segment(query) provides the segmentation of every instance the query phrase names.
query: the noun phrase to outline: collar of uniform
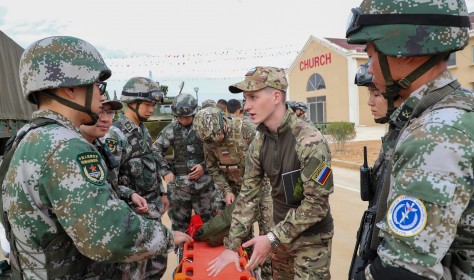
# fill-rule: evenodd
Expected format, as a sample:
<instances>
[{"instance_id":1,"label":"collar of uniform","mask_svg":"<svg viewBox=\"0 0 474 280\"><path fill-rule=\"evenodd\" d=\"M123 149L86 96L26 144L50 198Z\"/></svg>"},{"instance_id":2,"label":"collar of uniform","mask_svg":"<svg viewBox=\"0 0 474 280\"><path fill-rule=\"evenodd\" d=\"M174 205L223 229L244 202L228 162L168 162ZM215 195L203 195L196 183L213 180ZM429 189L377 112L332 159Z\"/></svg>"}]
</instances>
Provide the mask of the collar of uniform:
<instances>
[{"instance_id":1,"label":"collar of uniform","mask_svg":"<svg viewBox=\"0 0 474 280\"><path fill-rule=\"evenodd\" d=\"M51 110L39 110L34 112L33 112L32 116L33 118L40 117L52 119L57 121L67 128L74 131L79 134L82 135L78 127L74 125L71 121L62 115L58 113Z\"/></svg>"},{"instance_id":2,"label":"collar of uniform","mask_svg":"<svg viewBox=\"0 0 474 280\"><path fill-rule=\"evenodd\" d=\"M123 114L122 114L118 116L117 122L121 123L121 124L129 133L136 129L139 131L140 131L140 127L138 126L134 123L127 117Z\"/></svg>"},{"instance_id":3,"label":"collar of uniform","mask_svg":"<svg viewBox=\"0 0 474 280\"><path fill-rule=\"evenodd\" d=\"M430 92L439 88L441 88L453 82L456 78L447 70L426 84L425 84L410 94L410 95L401 106L399 106L391 116L390 119L393 124L400 128L403 127L410 117L414 109L420 102L422 98Z\"/></svg>"},{"instance_id":4,"label":"collar of uniform","mask_svg":"<svg viewBox=\"0 0 474 280\"><path fill-rule=\"evenodd\" d=\"M292 124L296 122L297 117L293 112L291 109L287 108L287 109L283 118L277 130L278 135L279 134L284 131L288 128L291 127ZM257 126L256 130L266 134L268 135L272 135L269 130L267 126L262 123Z\"/></svg>"}]
</instances>

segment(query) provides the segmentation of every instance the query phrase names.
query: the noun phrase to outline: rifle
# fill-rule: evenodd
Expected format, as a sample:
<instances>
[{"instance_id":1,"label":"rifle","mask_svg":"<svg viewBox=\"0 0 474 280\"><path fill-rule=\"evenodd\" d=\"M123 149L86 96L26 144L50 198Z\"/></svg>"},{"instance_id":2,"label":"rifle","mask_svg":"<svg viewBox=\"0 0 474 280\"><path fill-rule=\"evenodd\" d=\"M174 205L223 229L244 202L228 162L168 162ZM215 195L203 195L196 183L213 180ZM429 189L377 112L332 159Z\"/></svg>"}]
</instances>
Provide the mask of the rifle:
<instances>
[{"instance_id":1,"label":"rifle","mask_svg":"<svg viewBox=\"0 0 474 280\"><path fill-rule=\"evenodd\" d=\"M349 280L353 279L358 272L364 269L371 259L372 259L375 252L370 248L373 231L375 224L376 210L376 206L369 205L371 207L364 211L357 234L355 246L349 272ZM362 201L371 201L374 195L371 186L372 168L369 168L367 158L367 147L364 145L364 160L363 165L360 166L360 186L361 190L360 193Z\"/></svg>"}]
</instances>

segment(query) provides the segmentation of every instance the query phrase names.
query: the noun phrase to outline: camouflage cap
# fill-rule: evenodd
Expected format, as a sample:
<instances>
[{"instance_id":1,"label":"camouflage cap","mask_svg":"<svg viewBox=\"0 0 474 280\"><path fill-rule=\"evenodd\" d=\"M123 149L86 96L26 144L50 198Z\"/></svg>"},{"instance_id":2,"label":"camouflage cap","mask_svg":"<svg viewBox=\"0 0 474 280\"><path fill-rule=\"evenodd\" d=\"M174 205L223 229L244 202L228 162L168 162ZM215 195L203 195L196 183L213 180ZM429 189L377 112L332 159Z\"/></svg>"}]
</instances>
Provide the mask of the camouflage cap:
<instances>
[{"instance_id":1,"label":"camouflage cap","mask_svg":"<svg viewBox=\"0 0 474 280\"><path fill-rule=\"evenodd\" d=\"M215 101L211 99L208 99L202 102L202 108L213 107L217 106L216 105L216 102Z\"/></svg>"},{"instance_id":2,"label":"camouflage cap","mask_svg":"<svg viewBox=\"0 0 474 280\"><path fill-rule=\"evenodd\" d=\"M145 101L159 103L163 102L164 95L158 83L150 79L143 77L133 77L127 81L123 88L121 98L120 100L125 103L131 103L137 101Z\"/></svg>"},{"instance_id":3,"label":"camouflage cap","mask_svg":"<svg viewBox=\"0 0 474 280\"><path fill-rule=\"evenodd\" d=\"M220 109L213 107L209 107L201 110L197 112L194 118L193 122L193 126L197 136L201 141L206 142L216 142L224 131L224 118L223 113Z\"/></svg>"},{"instance_id":4,"label":"camouflage cap","mask_svg":"<svg viewBox=\"0 0 474 280\"><path fill-rule=\"evenodd\" d=\"M172 104L171 107L173 115L178 116L188 116L195 115L197 111L198 107L198 105L196 99L190 94L181 93L174 99Z\"/></svg>"},{"instance_id":5,"label":"camouflage cap","mask_svg":"<svg viewBox=\"0 0 474 280\"><path fill-rule=\"evenodd\" d=\"M372 80L372 76L369 72L368 74L368 70L370 63L370 58L367 62L360 65L356 74L354 83L358 86L375 87L375 86Z\"/></svg>"},{"instance_id":6,"label":"camouflage cap","mask_svg":"<svg viewBox=\"0 0 474 280\"><path fill-rule=\"evenodd\" d=\"M466 5L464 0L448 1L438 1L434 5L433 1L417 0L403 1L383 0L363 0L359 7L352 9L347 28L346 37L349 44L365 44L372 41L379 52L388 56L397 57L403 57L433 55L441 53L449 53L462 49L468 44L470 23Z\"/></svg>"},{"instance_id":7,"label":"camouflage cap","mask_svg":"<svg viewBox=\"0 0 474 280\"><path fill-rule=\"evenodd\" d=\"M66 36L55 36L42 39L35 42L25 49L20 59L19 68L19 74L22 88L25 99L36 105L36 101L32 97L32 93L47 89L62 88L72 87L92 84L97 81L106 81L111 75L111 71L107 66L97 49L87 42L78 38Z\"/></svg>"},{"instance_id":8,"label":"camouflage cap","mask_svg":"<svg viewBox=\"0 0 474 280\"><path fill-rule=\"evenodd\" d=\"M232 93L239 93L245 91L256 91L262 89L266 87L270 87L286 92L288 85L286 77L285 70L281 68L256 66L256 67L251 69L246 73L244 81L229 86L229 91Z\"/></svg>"}]
</instances>

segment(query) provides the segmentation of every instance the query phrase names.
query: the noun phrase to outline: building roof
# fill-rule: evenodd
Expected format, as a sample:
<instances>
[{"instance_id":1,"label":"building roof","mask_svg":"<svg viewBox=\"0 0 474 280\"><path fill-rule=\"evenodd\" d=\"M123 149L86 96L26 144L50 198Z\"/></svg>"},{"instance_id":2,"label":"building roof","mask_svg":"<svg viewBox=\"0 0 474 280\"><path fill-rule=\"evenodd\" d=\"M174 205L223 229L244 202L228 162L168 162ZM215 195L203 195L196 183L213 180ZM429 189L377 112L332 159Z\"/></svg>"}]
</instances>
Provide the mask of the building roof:
<instances>
[{"instance_id":1,"label":"building roof","mask_svg":"<svg viewBox=\"0 0 474 280\"><path fill-rule=\"evenodd\" d=\"M346 38L325 38L325 39L334 44L339 46L344 49L349 50L353 50L357 52L364 52L365 46L364 44L348 44Z\"/></svg>"}]
</instances>

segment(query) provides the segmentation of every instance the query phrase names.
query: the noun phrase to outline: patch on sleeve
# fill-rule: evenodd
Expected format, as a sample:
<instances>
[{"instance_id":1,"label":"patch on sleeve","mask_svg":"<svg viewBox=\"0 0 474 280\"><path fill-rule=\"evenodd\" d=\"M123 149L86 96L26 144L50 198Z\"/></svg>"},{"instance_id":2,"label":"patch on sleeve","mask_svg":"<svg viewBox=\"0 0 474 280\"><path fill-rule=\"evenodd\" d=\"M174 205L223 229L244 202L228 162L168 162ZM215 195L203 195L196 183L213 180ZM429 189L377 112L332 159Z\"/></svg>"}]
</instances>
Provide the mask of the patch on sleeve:
<instances>
[{"instance_id":1,"label":"patch on sleeve","mask_svg":"<svg viewBox=\"0 0 474 280\"><path fill-rule=\"evenodd\" d=\"M105 138L105 143L106 143L109 149L112 153L116 151L117 145L118 141L112 138L107 138L106 140Z\"/></svg>"},{"instance_id":2,"label":"patch on sleeve","mask_svg":"<svg viewBox=\"0 0 474 280\"><path fill-rule=\"evenodd\" d=\"M326 181L329 177L330 173L331 175L332 170L326 163L322 162L316 169L311 177L312 180L323 186Z\"/></svg>"},{"instance_id":3,"label":"patch on sleeve","mask_svg":"<svg viewBox=\"0 0 474 280\"><path fill-rule=\"evenodd\" d=\"M89 182L98 185L103 185L105 180L105 174L104 169L100 161L100 155L96 152L86 152L77 155L77 161L79 165L84 178Z\"/></svg>"},{"instance_id":4,"label":"patch on sleeve","mask_svg":"<svg viewBox=\"0 0 474 280\"><path fill-rule=\"evenodd\" d=\"M405 195L400 195L392 202L388 210L387 217L387 222L391 231L400 236L409 237L417 235L425 228L427 220L427 214L426 209L422 201L414 197L409 196Z\"/></svg>"}]
</instances>

